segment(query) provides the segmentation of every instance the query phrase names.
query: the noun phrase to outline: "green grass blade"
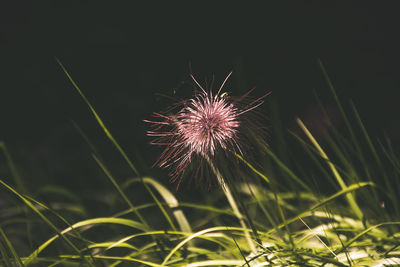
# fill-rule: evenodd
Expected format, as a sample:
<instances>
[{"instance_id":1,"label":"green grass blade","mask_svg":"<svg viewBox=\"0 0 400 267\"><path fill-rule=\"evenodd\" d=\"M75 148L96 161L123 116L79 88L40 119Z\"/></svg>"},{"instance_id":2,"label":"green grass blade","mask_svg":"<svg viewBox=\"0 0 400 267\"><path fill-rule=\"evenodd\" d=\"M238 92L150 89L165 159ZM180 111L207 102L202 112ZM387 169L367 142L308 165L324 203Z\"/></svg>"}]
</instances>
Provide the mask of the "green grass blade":
<instances>
[{"instance_id":1,"label":"green grass blade","mask_svg":"<svg viewBox=\"0 0 400 267\"><path fill-rule=\"evenodd\" d=\"M138 176L140 176L139 173L136 168L123 150L118 143L114 138L103 122L100 117L86 97L78 86L67 71L61 62L56 58L57 63L59 64L63 71L66 75L73 86L77 91L88 106L95 118L98 123L105 133L106 135L113 144L117 149L134 172Z\"/></svg>"},{"instance_id":2,"label":"green grass blade","mask_svg":"<svg viewBox=\"0 0 400 267\"><path fill-rule=\"evenodd\" d=\"M176 231L176 228L172 220L167 212L164 208L160 201L158 199L152 191L152 190L147 191L149 192L156 204L166 219L173 230ZM144 182L143 183L144 185L148 185Z\"/></svg>"},{"instance_id":3,"label":"green grass blade","mask_svg":"<svg viewBox=\"0 0 400 267\"><path fill-rule=\"evenodd\" d=\"M103 242L101 243L95 243L88 246L88 248L92 249L93 248L105 248L109 249L114 247L123 248L128 248L132 250L138 251L139 249L132 245L124 242L117 242L119 243L113 242Z\"/></svg>"},{"instance_id":4,"label":"green grass blade","mask_svg":"<svg viewBox=\"0 0 400 267\"><path fill-rule=\"evenodd\" d=\"M269 179L264 175L256 169L240 155L236 153L234 153L237 158L238 158L245 164L255 173L261 177L262 179L268 183L270 183Z\"/></svg>"},{"instance_id":5,"label":"green grass blade","mask_svg":"<svg viewBox=\"0 0 400 267\"><path fill-rule=\"evenodd\" d=\"M94 154L98 155L99 154L97 148L96 150L96 146L93 143L78 124L75 121L71 120L71 122L73 126L81 136L86 143Z\"/></svg>"},{"instance_id":6,"label":"green grass blade","mask_svg":"<svg viewBox=\"0 0 400 267\"><path fill-rule=\"evenodd\" d=\"M80 95L87 105L91 111L95 118L98 123L103 130L107 137L109 139L119 152L130 167L138 177L141 177L138 171L123 149L122 148L114 138L99 116L94 108L91 104L78 86L67 71L61 62L61 61L56 58L57 62L64 72L73 86ZM144 185L146 189L153 198L156 203L159 203L158 199L156 199L150 188L145 184Z\"/></svg>"},{"instance_id":7,"label":"green grass blade","mask_svg":"<svg viewBox=\"0 0 400 267\"><path fill-rule=\"evenodd\" d=\"M132 263L139 263L146 266L157 267L162 267L162 265L148 261L127 257L109 256L96 255L92 257L96 258L94 259L109 260L115 260L127 262ZM60 255L60 257L65 258L72 259L76 259L77 257L73 255Z\"/></svg>"},{"instance_id":8,"label":"green grass blade","mask_svg":"<svg viewBox=\"0 0 400 267\"><path fill-rule=\"evenodd\" d=\"M264 149L267 153L283 171L287 173L289 177L307 191L309 192L311 191L310 187L305 184L299 177L295 175L293 171L288 168L283 162L278 159L278 158L269 148L265 147Z\"/></svg>"},{"instance_id":9,"label":"green grass blade","mask_svg":"<svg viewBox=\"0 0 400 267\"><path fill-rule=\"evenodd\" d=\"M218 215L228 215L234 217L235 217L235 214L231 211L227 209L224 209L216 208L212 206L199 204L181 202L180 204L179 202L179 207L185 207L193 209L200 211L205 211L209 212L207 214L211 213L215 213ZM123 216L132 212L131 208L117 213L112 216L114 217L119 217ZM145 204L135 207L139 210L156 206L156 204L154 203L147 203L149 204ZM169 204L163 203L161 203L162 205L166 206Z\"/></svg>"},{"instance_id":10,"label":"green grass blade","mask_svg":"<svg viewBox=\"0 0 400 267\"><path fill-rule=\"evenodd\" d=\"M349 132L352 140L353 142L356 146L359 153L360 154L362 154L362 152L358 141L354 133L353 129L349 120L337 95L333 85L331 81L321 60L317 60L320 67L324 77L328 84L329 89L330 89L336 103L343 118Z\"/></svg>"},{"instance_id":11,"label":"green grass blade","mask_svg":"<svg viewBox=\"0 0 400 267\"><path fill-rule=\"evenodd\" d=\"M347 248L358 239L365 235L371 231L382 226L387 225L400 225L400 222L386 222L378 224L369 227L355 236L344 244L344 248L339 251L338 254Z\"/></svg>"},{"instance_id":12,"label":"green grass blade","mask_svg":"<svg viewBox=\"0 0 400 267\"><path fill-rule=\"evenodd\" d=\"M1 141L0 144L0 148L3 152L4 153L7 164L11 172L11 174L14 180L17 191L21 193L21 194L25 194L29 193L18 170L15 164L13 159L10 154L5 143ZM32 235L31 230L32 226L30 220L27 220L26 227L27 236L29 244L32 244ZM25 206L24 208L24 213L25 213L27 217L29 217L29 213L27 208Z\"/></svg>"},{"instance_id":13,"label":"green grass blade","mask_svg":"<svg viewBox=\"0 0 400 267\"><path fill-rule=\"evenodd\" d=\"M399 205L398 200L397 193L395 193L400 191L400 163L398 158L395 154L392 147L391 146L390 142L388 142L388 148L387 148L382 144L380 144L380 147L386 157L390 163L392 168L394 169L394 173L392 173L393 177L392 178L394 181L394 186L390 186L390 191L389 189L388 195L391 199L394 205L397 212L396 215L399 215L399 211L396 207ZM388 184L387 180L385 184Z\"/></svg>"},{"instance_id":14,"label":"green grass blade","mask_svg":"<svg viewBox=\"0 0 400 267\"><path fill-rule=\"evenodd\" d=\"M35 196L53 194L53 195L62 196L76 203L78 203L80 202L80 198L75 194L67 189L63 187L54 185L43 185L45 186L41 186L35 193Z\"/></svg>"},{"instance_id":15,"label":"green grass blade","mask_svg":"<svg viewBox=\"0 0 400 267\"><path fill-rule=\"evenodd\" d=\"M347 143L355 146L355 150L357 154L360 158L361 162L365 164L366 162L362 152L361 147L348 118L339 99L331 82L321 62L320 61L320 66L322 70L329 87L339 110L344 121L351 138L350 142L347 141ZM317 101L320 108L324 116L325 120L329 125L329 131L333 133L333 134L341 143L346 141L343 137L335 127L321 101L317 96Z\"/></svg>"},{"instance_id":16,"label":"green grass blade","mask_svg":"<svg viewBox=\"0 0 400 267\"><path fill-rule=\"evenodd\" d=\"M376 150L362 121L360 115L359 115L357 110L355 107L354 103L351 102L351 107L358 123L360 128L361 129L368 146L371 151L374 158L380 167L382 167L382 163Z\"/></svg>"},{"instance_id":17,"label":"green grass blade","mask_svg":"<svg viewBox=\"0 0 400 267\"><path fill-rule=\"evenodd\" d=\"M280 216L282 220L282 224L283 224L288 236L291 247L293 250L295 247L295 245L293 239L292 234L290 230L288 221L287 220L283 210L280 204L280 202L277 193L274 191L275 202ZM275 227L276 230L280 229L279 227Z\"/></svg>"},{"instance_id":18,"label":"green grass blade","mask_svg":"<svg viewBox=\"0 0 400 267\"><path fill-rule=\"evenodd\" d=\"M338 189L340 188L337 183L328 172L325 167L321 164L320 159L320 157L317 158L315 154L319 155L318 151L312 146L300 137L300 136L293 132L291 132L291 133L302 146L311 159L321 172L326 180L331 184L333 188Z\"/></svg>"},{"instance_id":19,"label":"green grass blade","mask_svg":"<svg viewBox=\"0 0 400 267\"><path fill-rule=\"evenodd\" d=\"M313 211L323 206L337 198L343 195L345 195L361 188L368 186L373 186L375 185L371 182L360 182L360 183L347 186L346 189L342 189L342 190L330 196L325 198L305 211L300 213L300 214L295 216L290 219L287 220L286 223L289 224L294 222L298 220L299 218L308 216L312 215L312 211ZM269 234L275 231L275 229L272 229L268 231ZM282 224L281 224L277 227L282 228L286 225Z\"/></svg>"},{"instance_id":20,"label":"green grass blade","mask_svg":"<svg viewBox=\"0 0 400 267\"><path fill-rule=\"evenodd\" d=\"M167 204L172 210L174 216L179 225L182 232L184 232L191 233L192 231L189 223L183 212L179 207L179 203L178 201L172 193L164 186L160 183L153 179L149 177L143 177L143 182L144 182L153 186L162 197Z\"/></svg>"},{"instance_id":21,"label":"green grass blade","mask_svg":"<svg viewBox=\"0 0 400 267\"><path fill-rule=\"evenodd\" d=\"M339 173L333 163L331 162L326 154L312 135L301 120L298 117L296 120L299 125L311 142L315 147L318 151L323 159L325 159L332 172L338 183L344 191L347 187ZM355 200L354 196L350 194L346 194L346 198L350 206L358 218L362 220L364 216L356 201Z\"/></svg>"},{"instance_id":22,"label":"green grass blade","mask_svg":"<svg viewBox=\"0 0 400 267\"><path fill-rule=\"evenodd\" d=\"M350 185L338 192L322 200L322 201L315 205L310 208L309 211L314 210L322 206L336 198L342 195L345 195L361 188L368 186L375 186L375 184L371 182L358 182L360 183Z\"/></svg>"},{"instance_id":23,"label":"green grass blade","mask_svg":"<svg viewBox=\"0 0 400 267\"><path fill-rule=\"evenodd\" d=\"M231 260L228 259L224 260L213 260L201 261L188 264L186 267L191 267L210 266L242 266L246 264L247 263L243 260Z\"/></svg>"},{"instance_id":24,"label":"green grass blade","mask_svg":"<svg viewBox=\"0 0 400 267\"><path fill-rule=\"evenodd\" d=\"M0 264L6 264L3 266L10 267L14 267L11 262L8 255L7 254L6 248L3 245L1 241L0 244L0 254L2 257L0 259Z\"/></svg>"},{"instance_id":25,"label":"green grass blade","mask_svg":"<svg viewBox=\"0 0 400 267\"><path fill-rule=\"evenodd\" d=\"M346 265L329 257L320 256L315 254L306 252L303 252L300 254L308 256L311 258L315 258L321 261L323 264L320 265L323 266L327 264L328 263L334 264L336 266L344 267L348 267L348 265Z\"/></svg>"},{"instance_id":26,"label":"green grass blade","mask_svg":"<svg viewBox=\"0 0 400 267\"><path fill-rule=\"evenodd\" d=\"M182 207L186 207L202 210L213 212L221 214L227 214L225 215L235 216L235 214L231 211L226 209L222 209L216 208L212 206L199 204L182 202L179 205Z\"/></svg>"},{"instance_id":27,"label":"green grass blade","mask_svg":"<svg viewBox=\"0 0 400 267\"><path fill-rule=\"evenodd\" d=\"M95 154L92 154L93 157L96 162L100 167L112 183L119 193L124 200L139 219L143 224L147 226L148 230L149 228L149 227L147 223L143 217L141 215L133 204L129 199L115 180L111 173L110 172Z\"/></svg>"},{"instance_id":28,"label":"green grass blade","mask_svg":"<svg viewBox=\"0 0 400 267\"><path fill-rule=\"evenodd\" d=\"M59 231L57 227L48 220L31 202L16 191L11 187L1 180L0 179L0 184L1 184L10 191L16 195L30 208L48 225L67 243L81 258L82 256L80 250L67 238ZM86 262L90 265L93 266L90 262Z\"/></svg>"},{"instance_id":29,"label":"green grass blade","mask_svg":"<svg viewBox=\"0 0 400 267\"><path fill-rule=\"evenodd\" d=\"M242 231L240 232L246 231L250 232L252 231L246 228L233 227L221 226L216 226L218 227L214 227L208 228L192 234L186 238L173 248L170 252L164 259L162 263L162 266L166 266L165 265L174 254L187 243L193 239L211 232L224 231Z\"/></svg>"},{"instance_id":30,"label":"green grass blade","mask_svg":"<svg viewBox=\"0 0 400 267\"><path fill-rule=\"evenodd\" d=\"M12 176L14 179L17 191L22 193L23 194L27 193L27 191L22 179L8 150L4 142L1 141L0 144L0 149L3 150L6 160L11 172Z\"/></svg>"},{"instance_id":31,"label":"green grass blade","mask_svg":"<svg viewBox=\"0 0 400 267\"><path fill-rule=\"evenodd\" d=\"M144 226L144 225L138 222L132 220L120 218L105 217L90 219L78 222L60 232L60 235L56 235L47 240L46 242L41 245L24 260L25 264L31 263L41 252L58 238L61 236L62 237L71 231L81 227L87 226L91 226L101 224L114 224L121 225L144 231L148 228Z\"/></svg>"},{"instance_id":32,"label":"green grass blade","mask_svg":"<svg viewBox=\"0 0 400 267\"><path fill-rule=\"evenodd\" d=\"M0 226L0 235L5 242L15 261L17 265L21 267L24 266L21 260L13 246ZM5 260L9 260L5 252L4 258ZM0 244L1 246L1 241ZM2 253L3 255L3 252ZM11 264L10 265L11 267Z\"/></svg>"},{"instance_id":33,"label":"green grass blade","mask_svg":"<svg viewBox=\"0 0 400 267\"><path fill-rule=\"evenodd\" d=\"M34 199L27 196L25 196L27 199L35 203L44 209L50 212L58 218L63 222L69 227L71 228L73 232L76 236L74 236L85 242L87 241L80 235L79 231L75 230L69 222L63 217L59 214L42 203L39 202Z\"/></svg>"},{"instance_id":34,"label":"green grass blade","mask_svg":"<svg viewBox=\"0 0 400 267\"><path fill-rule=\"evenodd\" d=\"M198 236L197 238L209 241L221 246L223 249L227 250L231 248L233 244L232 239L219 232L218 232L213 235L211 233L207 235L208 234ZM137 237L150 236L164 235L167 233L164 231L152 231L150 232L140 233L127 236L115 242L107 242L111 243L107 250L112 248L117 247L124 243ZM218 253L218 252L205 249L199 248L192 246L188 246L186 250L196 252L199 256L206 255L211 255L211 252L220 258L225 258ZM144 246L140 249L128 255L128 257L135 257L145 255L145 252L151 250L152 246L153 247L157 245L153 242ZM170 236L170 240L173 241L178 240L180 236L186 237L192 235L189 233L168 231L167 234L170 235L176 235L178 238L176 239ZM117 261L110 265L115 267L121 263L121 261ZM229 242L230 246L226 245L222 240ZM237 231L242 228L235 228L231 230ZM182 266L181 264L178 266ZM96 246L96 244L93 245Z\"/></svg>"},{"instance_id":35,"label":"green grass blade","mask_svg":"<svg viewBox=\"0 0 400 267\"><path fill-rule=\"evenodd\" d=\"M351 106L353 110L354 114L365 139L370 150L380 170L381 175L382 175L386 185L386 188L389 192L389 194L393 201L392 201L395 208L397 215L399 212L398 201L396 201L397 193L393 187L390 183L390 177L387 177L386 173L383 166L382 162L379 156L377 151L374 146L365 127L357 110L355 107L354 103L351 102Z\"/></svg>"},{"instance_id":36,"label":"green grass blade","mask_svg":"<svg viewBox=\"0 0 400 267\"><path fill-rule=\"evenodd\" d=\"M111 248L120 246L122 244L126 244L125 242L129 241L138 237L151 236L160 236L168 234L169 236L173 236L172 235L177 237L177 239L181 237L181 236L186 237L191 235L191 233L184 232L170 231L164 231L160 230L158 231L151 231L140 233L135 234L127 236L117 241L113 242L105 242L100 244L108 244L110 245L106 248L108 249L112 249ZM221 245L221 247L227 248L227 246L225 246L223 242L218 241L218 239L222 239L225 238L231 242L229 238L224 236L223 234L219 234L217 237L217 235L213 236L207 236L205 235L196 237L199 238L213 242L217 244ZM90 247L95 246L99 246L99 243L95 244L90 245ZM138 249L134 248L135 250L139 250L139 252L144 249ZM193 249L193 247L188 247L188 249Z\"/></svg>"},{"instance_id":37,"label":"green grass blade","mask_svg":"<svg viewBox=\"0 0 400 267\"><path fill-rule=\"evenodd\" d=\"M258 206L264 214L265 216L274 228L276 228L278 233L282 238L283 234L279 231L281 230L275 227L277 227L277 223L274 218L274 217L261 201L260 197L264 197L265 199L265 195L264 192L260 192L260 188L254 185L252 185L248 183L246 183L245 186L247 187L250 194L255 200Z\"/></svg>"}]
</instances>

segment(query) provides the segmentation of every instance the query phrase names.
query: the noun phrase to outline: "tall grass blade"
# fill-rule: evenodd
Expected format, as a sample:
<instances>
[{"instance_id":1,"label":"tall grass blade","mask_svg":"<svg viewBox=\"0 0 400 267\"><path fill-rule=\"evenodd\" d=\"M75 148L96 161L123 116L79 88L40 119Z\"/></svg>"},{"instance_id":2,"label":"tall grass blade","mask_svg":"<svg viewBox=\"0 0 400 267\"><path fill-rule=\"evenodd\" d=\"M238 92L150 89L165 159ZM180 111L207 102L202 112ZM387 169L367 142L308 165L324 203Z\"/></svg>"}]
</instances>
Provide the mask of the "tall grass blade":
<instances>
[{"instance_id":1,"label":"tall grass blade","mask_svg":"<svg viewBox=\"0 0 400 267\"><path fill-rule=\"evenodd\" d=\"M59 235L56 236L60 236L77 254L83 259L83 256L78 248L66 237L59 231L57 227L46 218L29 200L20 194L11 187L1 180L0 179L0 184L1 184L10 191L16 195L30 208L48 225ZM91 266L93 266L93 264L86 260L85 261ZM26 261L25 264L27 264Z\"/></svg>"},{"instance_id":2,"label":"tall grass blade","mask_svg":"<svg viewBox=\"0 0 400 267\"><path fill-rule=\"evenodd\" d=\"M400 222L383 222L385 223L380 223L369 227L355 236L349 240L344 244L344 248L339 251L340 252L341 252L347 248L358 239L375 229L385 225L400 225ZM398 243L398 240L397 241Z\"/></svg>"},{"instance_id":3,"label":"tall grass blade","mask_svg":"<svg viewBox=\"0 0 400 267\"><path fill-rule=\"evenodd\" d=\"M119 193L124 200L139 219L144 225L146 225L149 230L149 227L146 221L145 220L138 211L133 204L129 199L115 180L111 173L109 171L105 166L98 158L95 154L92 154L92 156L96 162L100 167L112 183Z\"/></svg>"},{"instance_id":4,"label":"tall grass blade","mask_svg":"<svg viewBox=\"0 0 400 267\"><path fill-rule=\"evenodd\" d=\"M398 206L399 204L397 200L397 193L391 184L389 180L390 179L386 174L384 170L383 164L379 156L377 151L374 146L365 127L357 110L354 105L355 104L351 102L351 107L358 123L361 130L369 148L380 170L380 172L384 179L385 180L386 188L389 192L389 195L392 200L392 204L393 204L397 215L398 213L399 215L399 208Z\"/></svg>"},{"instance_id":5,"label":"tall grass blade","mask_svg":"<svg viewBox=\"0 0 400 267\"><path fill-rule=\"evenodd\" d=\"M287 220L283 210L280 204L280 202L277 194L275 190L274 192L275 202L280 216L282 220L282 225L283 225L285 229L292 249L296 248L295 247L291 231L290 232L289 224ZM276 230L280 229L279 227L275 227Z\"/></svg>"},{"instance_id":6,"label":"tall grass blade","mask_svg":"<svg viewBox=\"0 0 400 267\"><path fill-rule=\"evenodd\" d=\"M221 226L216 226L218 227L214 227L208 228L192 234L182 241L171 250L169 254L165 257L161 265L164 266L175 253L187 243L193 239L211 232L226 231L252 231L246 228L233 227Z\"/></svg>"},{"instance_id":7,"label":"tall grass blade","mask_svg":"<svg viewBox=\"0 0 400 267\"><path fill-rule=\"evenodd\" d=\"M92 226L102 224L114 224L126 226L132 228L143 231L147 229L144 225L136 221L127 219L110 217L102 217L98 218L90 219L78 222L60 232L60 235L56 235L49 239L44 243L38 247L35 251L28 256L24 261L25 264L31 263L41 252L58 238L63 237L69 232L81 227L88 226Z\"/></svg>"},{"instance_id":8,"label":"tall grass blade","mask_svg":"<svg viewBox=\"0 0 400 267\"><path fill-rule=\"evenodd\" d=\"M328 172L325 167L321 164L320 160L320 156L317 160L316 153L318 156L318 151L312 146L308 143L305 142L300 136L293 132L290 133L299 141L299 142L310 157L314 163L322 173L324 178L334 187L332 188L339 189L340 187L337 183Z\"/></svg>"},{"instance_id":9,"label":"tall grass blade","mask_svg":"<svg viewBox=\"0 0 400 267\"><path fill-rule=\"evenodd\" d=\"M66 75L73 86L77 91L88 106L95 118L98 123L105 133L106 135L113 144L117 149L134 172L138 176L140 176L139 173L124 151L117 142L112 135L103 122L100 117L86 97L78 86L67 71L61 62L56 58L57 63L59 64L63 71Z\"/></svg>"},{"instance_id":10,"label":"tall grass blade","mask_svg":"<svg viewBox=\"0 0 400 267\"><path fill-rule=\"evenodd\" d=\"M255 168L247 161L240 155L236 153L234 153L237 158L238 158L245 164L255 173L262 178L265 182L270 183L270 180L268 178Z\"/></svg>"},{"instance_id":11,"label":"tall grass blade","mask_svg":"<svg viewBox=\"0 0 400 267\"><path fill-rule=\"evenodd\" d=\"M269 148L265 147L264 148L265 152L277 163L279 167L289 175L289 177L304 189L309 192L311 192L312 191L309 186L306 185L299 177L295 175L293 171L288 168L283 162L278 159L278 158Z\"/></svg>"},{"instance_id":12,"label":"tall grass blade","mask_svg":"<svg viewBox=\"0 0 400 267\"><path fill-rule=\"evenodd\" d=\"M255 186L248 183L246 183L246 185L250 193L250 194L255 200L258 205L258 206L262 211L268 220L274 228L276 228L277 231L279 235L283 238L283 234L277 226L277 222L275 221L274 217L271 213L265 206L262 202L260 198L261 194L265 199L265 194L263 194L265 192L260 192L259 188Z\"/></svg>"},{"instance_id":13,"label":"tall grass blade","mask_svg":"<svg viewBox=\"0 0 400 267\"><path fill-rule=\"evenodd\" d=\"M25 194L29 193L18 170L4 142L0 141L0 148L3 152L5 156L6 160L11 172L11 174L14 180L17 191L21 193L21 194ZM27 219L26 228L27 236L29 244L32 244L31 221ZM24 208L24 212L29 219L29 213L25 205Z\"/></svg>"},{"instance_id":14,"label":"tall grass blade","mask_svg":"<svg viewBox=\"0 0 400 267\"><path fill-rule=\"evenodd\" d=\"M10 154L4 142L0 141L0 148L3 152L5 156L6 160L11 172L12 176L14 179L17 191L23 194L27 194L27 190L20 175Z\"/></svg>"},{"instance_id":15,"label":"tall grass blade","mask_svg":"<svg viewBox=\"0 0 400 267\"><path fill-rule=\"evenodd\" d=\"M67 71L61 62L56 57L56 60L59 65L68 78L69 80L80 95L90 109L96 120L105 133L108 138L117 149L123 157L124 159L130 167L138 177L141 177L138 171L122 148L114 138L111 133L105 125L91 104L78 86ZM156 199L150 188L145 184L144 185L146 189L150 194L153 198L156 203L159 203L158 199ZM143 219L142 215L141 218Z\"/></svg>"},{"instance_id":16,"label":"tall grass blade","mask_svg":"<svg viewBox=\"0 0 400 267\"><path fill-rule=\"evenodd\" d=\"M380 167L382 167L382 163L374 146L369 136L357 110L355 107L353 102L351 102L351 107L358 123L361 130L367 143L369 148L371 151L374 158L379 166Z\"/></svg>"},{"instance_id":17,"label":"tall grass blade","mask_svg":"<svg viewBox=\"0 0 400 267\"><path fill-rule=\"evenodd\" d=\"M186 217L183 212L179 207L181 205L173 194L164 186L158 182L154 179L149 177L142 177L141 179L137 178L128 179L123 185L122 188L127 188L131 184L137 182L143 182L152 185L155 190L161 195L165 202L172 211L175 218L178 223L181 230L183 232L191 233L192 231L189 223Z\"/></svg>"},{"instance_id":18,"label":"tall grass blade","mask_svg":"<svg viewBox=\"0 0 400 267\"><path fill-rule=\"evenodd\" d=\"M14 267L11 262L8 255L7 254L6 248L3 245L1 241L0 243L0 254L2 257L0 259L0 263L2 264L6 264L3 266L10 267Z\"/></svg>"},{"instance_id":19,"label":"tall grass blade","mask_svg":"<svg viewBox=\"0 0 400 267\"><path fill-rule=\"evenodd\" d=\"M319 58L318 63L319 65L324 77L328 84L329 89L330 89L336 103L343 118L352 140L356 147L358 151L358 154L362 155L362 151L358 141L352 127L350 122L337 95L333 85L322 62Z\"/></svg>"},{"instance_id":20,"label":"tall grass blade","mask_svg":"<svg viewBox=\"0 0 400 267\"><path fill-rule=\"evenodd\" d=\"M107 250L115 247L122 248L128 248L135 251L139 251L140 250L136 247L130 244L123 242L120 241L116 242L105 242L92 244L87 247L91 248L106 248Z\"/></svg>"},{"instance_id":21,"label":"tall grass blade","mask_svg":"<svg viewBox=\"0 0 400 267\"><path fill-rule=\"evenodd\" d=\"M226 259L228 260L212 260L196 262L186 265L186 267L192 267L211 266L243 266L247 263L243 260L230 260Z\"/></svg>"},{"instance_id":22,"label":"tall grass blade","mask_svg":"<svg viewBox=\"0 0 400 267\"><path fill-rule=\"evenodd\" d=\"M326 160L326 161L332 172L338 183L344 191L347 187L339 173L333 163L331 162L326 154L312 135L301 120L298 117L296 120L299 125L311 142L315 147L318 151L323 159ZM362 220L364 216L361 210L355 200L353 195L347 193L346 198L351 208L359 219Z\"/></svg>"},{"instance_id":23,"label":"tall grass blade","mask_svg":"<svg viewBox=\"0 0 400 267\"><path fill-rule=\"evenodd\" d=\"M134 263L138 263L142 264L140 266L144 265L145 266L158 267L162 267L162 265L148 261L139 259L137 259L127 256L128 257L109 256L97 255L92 256L96 259L107 260L116 260L125 262L133 264ZM73 255L60 255L60 257L70 259L76 259L77 257Z\"/></svg>"},{"instance_id":24,"label":"tall grass blade","mask_svg":"<svg viewBox=\"0 0 400 267\"><path fill-rule=\"evenodd\" d=\"M76 236L74 237L78 238L86 243L88 242L81 236L80 232L73 228L71 224L63 217L59 214L42 203L37 201L34 199L28 196L25 196L27 199L33 202L37 205L50 212L58 218L69 227L71 228L73 232ZM86 248L88 249L87 245ZM91 257L91 254L90 255ZM93 261L93 258L92 259Z\"/></svg>"},{"instance_id":25,"label":"tall grass blade","mask_svg":"<svg viewBox=\"0 0 400 267\"><path fill-rule=\"evenodd\" d=\"M364 187L369 186L373 186L375 185L371 182L361 182L359 183L350 185L338 192L330 196L325 198L316 204L304 211L290 219L289 219L285 222L288 224L292 223L296 221L301 217L306 217L312 215L312 211L313 211L325 205L335 199L343 195L347 195L347 194ZM282 228L286 225L282 223L278 227L278 228ZM269 234L275 231L275 229L272 229L268 231Z\"/></svg>"},{"instance_id":26,"label":"tall grass blade","mask_svg":"<svg viewBox=\"0 0 400 267\"><path fill-rule=\"evenodd\" d=\"M17 266L22 267L24 266L21 260L13 246L7 237L5 233L1 227L0 225L0 235L4 241L12 255ZM4 259L7 259L8 261L8 257L5 252ZM1 241L0 244L1 246ZM2 253L3 255L3 252ZM11 264L10 265L11 267Z\"/></svg>"}]
</instances>

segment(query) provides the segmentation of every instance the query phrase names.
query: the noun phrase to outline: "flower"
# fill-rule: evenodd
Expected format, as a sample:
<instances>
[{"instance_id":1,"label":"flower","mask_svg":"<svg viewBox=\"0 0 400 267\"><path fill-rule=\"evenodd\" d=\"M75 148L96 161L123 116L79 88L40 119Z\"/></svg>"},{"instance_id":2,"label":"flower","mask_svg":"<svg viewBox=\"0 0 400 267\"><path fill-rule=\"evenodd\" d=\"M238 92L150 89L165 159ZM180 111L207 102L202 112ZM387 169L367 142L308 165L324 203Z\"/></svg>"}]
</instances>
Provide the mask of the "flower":
<instances>
[{"instance_id":1,"label":"flower","mask_svg":"<svg viewBox=\"0 0 400 267\"><path fill-rule=\"evenodd\" d=\"M200 90L195 92L193 98L182 102L180 110L176 113L167 115L153 112L153 116L161 120L153 121L145 120L145 122L151 123L153 129L147 132L148 136L155 137L151 144L158 145L166 147L155 164L159 167L170 168L173 170L170 172L171 182L181 178L188 166L195 158L204 159L212 160L218 151L232 151L242 154L241 141L240 137L242 125L247 121L243 118L245 114L259 106L263 103L263 99L266 95L247 104L243 104L244 100L252 90L236 100L234 98L219 94L232 73L232 71L226 78L214 96L211 87L208 92L196 81L192 74L191 77Z\"/></svg>"}]
</instances>

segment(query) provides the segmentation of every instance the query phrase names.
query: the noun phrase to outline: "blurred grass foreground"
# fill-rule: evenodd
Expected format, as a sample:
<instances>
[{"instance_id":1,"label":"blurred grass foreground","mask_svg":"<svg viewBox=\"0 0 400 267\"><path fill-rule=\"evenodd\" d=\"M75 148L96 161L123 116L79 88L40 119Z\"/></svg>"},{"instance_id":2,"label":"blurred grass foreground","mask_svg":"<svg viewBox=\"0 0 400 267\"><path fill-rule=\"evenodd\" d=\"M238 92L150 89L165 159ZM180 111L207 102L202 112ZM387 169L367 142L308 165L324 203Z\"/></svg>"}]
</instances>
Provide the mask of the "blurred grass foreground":
<instances>
[{"instance_id":1,"label":"blurred grass foreground","mask_svg":"<svg viewBox=\"0 0 400 267\"><path fill-rule=\"evenodd\" d=\"M151 177L141 174L125 152L123 144L119 144L89 101L62 64L58 62L70 82L83 99L107 138L121 155L124 162L131 170L131 177L120 179L115 177L102 156L79 127L76 127L91 149L92 157L102 175L98 177L87 177L94 183L100 179L108 179L109 188L101 203L85 205L76 193L61 186L42 186L39 191L31 191L18 169L24 167L16 165L5 143L0 143L2 156L11 176L0 178L0 266L298 266L400 266L400 202L398 196L400 189L400 162L389 139L378 142L370 137L353 103L342 105L321 63L321 67L345 126L340 130L336 128L322 104L320 119L326 130L316 136L299 117L295 131L279 128L279 121L271 120L271 132L279 137L279 142L270 147L265 140L257 140L257 154L249 157L244 153L233 153L233 163L217 164L213 159L201 152L209 174L199 171L196 176L215 176L219 185L204 191L205 200L182 201L161 182L166 177ZM92 209L101 211L102 216L90 216ZM215 101L224 101L222 92L215 95ZM139 194L144 196L139 200L134 196Z\"/></svg>"}]
</instances>

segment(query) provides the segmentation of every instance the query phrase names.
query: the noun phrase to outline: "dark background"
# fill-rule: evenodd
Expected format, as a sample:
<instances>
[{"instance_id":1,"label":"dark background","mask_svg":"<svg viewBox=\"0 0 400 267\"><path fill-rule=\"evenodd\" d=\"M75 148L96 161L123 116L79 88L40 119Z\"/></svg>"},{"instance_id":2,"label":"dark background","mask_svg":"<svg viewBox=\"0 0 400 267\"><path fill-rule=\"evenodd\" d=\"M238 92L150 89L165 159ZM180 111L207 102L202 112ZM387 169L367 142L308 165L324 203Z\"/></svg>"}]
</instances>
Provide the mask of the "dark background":
<instances>
[{"instance_id":1,"label":"dark background","mask_svg":"<svg viewBox=\"0 0 400 267\"><path fill-rule=\"evenodd\" d=\"M145 132L148 127L142 120L151 118L151 113L165 108L172 102L156 94L160 93L180 99L191 95L192 86L188 75L190 65L195 76L202 82L214 74L219 84L232 69L234 74L225 89L239 96L255 86L254 97L272 91L263 110L267 114L270 106L277 106L283 127L295 128L294 117L300 116L312 127L318 129L319 114L316 108L315 91L334 115L335 110L331 96L318 64L318 58L323 62L340 98L346 103L349 98L354 101L371 134L377 138L385 132L398 144L400 106L397 97L400 82L399 69L400 56L398 36L400 19L395 5L387 2L349 1L332 1L328 4L320 1L267 1L262 5L256 1L177 2L173 1L107 1L43 1L21 2L10 1L0 7L0 140L5 142L25 181L35 188L43 184L58 184L83 189L105 188L110 185L91 157L91 150L70 121L75 122L95 145L112 171L120 181L133 174L99 128L89 110L54 60L59 58L86 95L116 138L143 174L157 175L166 182L166 171L150 169L160 149L149 146ZM11 175L2 156L0 168L2 178Z\"/></svg>"}]
</instances>

